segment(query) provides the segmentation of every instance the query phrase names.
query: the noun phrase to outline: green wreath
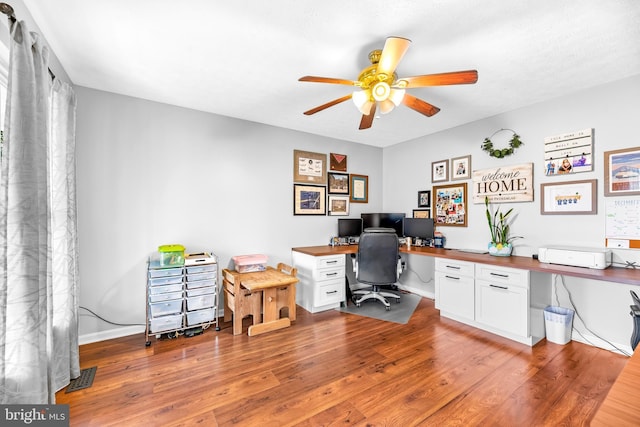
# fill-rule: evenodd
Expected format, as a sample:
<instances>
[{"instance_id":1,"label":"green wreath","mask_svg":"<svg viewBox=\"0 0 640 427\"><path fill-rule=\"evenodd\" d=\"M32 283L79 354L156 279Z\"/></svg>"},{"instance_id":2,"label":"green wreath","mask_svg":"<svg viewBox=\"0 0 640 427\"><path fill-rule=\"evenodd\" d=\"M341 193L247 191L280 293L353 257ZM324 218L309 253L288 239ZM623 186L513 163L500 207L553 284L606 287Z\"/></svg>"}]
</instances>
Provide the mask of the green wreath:
<instances>
[{"instance_id":1,"label":"green wreath","mask_svg":"<svg viewBox=\"0 0 640 427\"><path fill-rule=\"evenodd\" d=\"M491 137L485 138L481 147L483 151L488 152L490 156L498 158L503 158L514 153L517 148L524 144L520 139L520 136L510 129L500 129L492 134ZM512 138L509 141L509 148L495 149L492 142L490 138L496 134L502 131L511 131L513 134Z\"/></svg>"}]
</instances>

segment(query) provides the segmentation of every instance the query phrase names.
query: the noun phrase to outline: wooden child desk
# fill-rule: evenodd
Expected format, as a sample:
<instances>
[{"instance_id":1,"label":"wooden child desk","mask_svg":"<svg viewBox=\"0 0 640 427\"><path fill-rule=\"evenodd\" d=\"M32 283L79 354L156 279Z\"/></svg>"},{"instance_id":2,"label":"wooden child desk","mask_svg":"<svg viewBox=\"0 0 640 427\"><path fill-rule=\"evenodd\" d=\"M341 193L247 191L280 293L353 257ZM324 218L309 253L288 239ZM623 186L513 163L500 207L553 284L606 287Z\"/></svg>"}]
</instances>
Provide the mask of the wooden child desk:
<instances>
[{"instance_id":1,"label":"wooden child desk","mask_svg":"<svg viewBox=\"0 0 640 427\"><path fill-rule=\"evenodd\" d=\"M225 322L233 315L233 335L242 334L242 319L249 315L253 315L253 325L248 328L248 335L252 336L290 326L292 320L296 319L295 290L295 285L298 281L295 269L280 263L277 269L270 267L261 272L239 273L234 270L223 269L223 276L225 295ZM288 317L280 318L280 310L283 306L288 308ZM262 321L260 321L260 307L262 311Z\"/></svg>"}]
</instances>

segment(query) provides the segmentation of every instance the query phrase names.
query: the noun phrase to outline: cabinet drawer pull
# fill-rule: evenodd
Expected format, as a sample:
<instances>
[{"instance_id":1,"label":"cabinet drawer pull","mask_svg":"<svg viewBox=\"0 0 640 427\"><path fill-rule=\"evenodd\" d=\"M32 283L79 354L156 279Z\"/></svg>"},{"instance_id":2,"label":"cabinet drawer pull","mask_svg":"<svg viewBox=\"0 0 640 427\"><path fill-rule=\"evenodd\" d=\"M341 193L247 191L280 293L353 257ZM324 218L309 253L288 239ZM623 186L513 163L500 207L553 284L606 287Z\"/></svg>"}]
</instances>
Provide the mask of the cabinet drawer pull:
<instances>
[{"instance_id":1,"label":"cabinet drawer pull","mask_svg":"<svg viewBox=\"0 0 640 427\"><path fill-rule=\"evenodd\" d=\"M508 290L508 287L500 286L492 284L491 284L488 286L495 288L506 290Z\"/></svg>"},{"instance_id":2,"label":"cabinet drawer pull","mask_svg":"<svg viewBox=\"0 0 640 427\"><path fill-rule=\"evenodd\" d=\"M334 273L327 273L326 276L334 276L338 274L337 272L332 272Z\"/></svg>"},{"instance_id":3,"label":"cabinet drawer pull","mask_svg":"<svg viewBox=\"0 0 640 427\"><path fill-rule=\"evenodd\" d=\"M325 262L328 264L334 264L338 262L338 260L329 260Z\"/></svg>"},{"instance_id":4,"label":"cabinet drawer pull","mask_svg":"<svg viewBox=\"0 0 640 427\"><path fill-rule=\"evenodd\" d=\"M490 274L491 276L495 276L503 278L507 278L510 276L507 274L500 274L491 272Z\"/></svg>"},{"instance_id":5,"label":"cabinet drawer pull","mask_svg":"<svg viewBox=\"0 0 640 427\"><path fill-rule=\"evenodd\" d=\"M446 269L447 268L453 269L460 270L461 267L459 266L446 265Z\"/></svg>"},{"instance_id":6,"label":"cabinet drawer pull","mask_svg":"<svg viewBox=\"0 0 640 427\"><path fill-rule=\"evenodd\" d=\"M446 275L445 277L449 279L461 280L460 279L459 277L455 277Z\"/></svg>"},{"instance_id":7,"label":"cabinet drawer pull","mask_svg":"<svg viewBox=\"0 0 640 427\"><path fill-rule=\"evenodd\" d=\"M332 290L334 291L327 291L326 293L327 295L332 294L334 294L338 292L337 290Z\"/></svg>"}]
</instances>

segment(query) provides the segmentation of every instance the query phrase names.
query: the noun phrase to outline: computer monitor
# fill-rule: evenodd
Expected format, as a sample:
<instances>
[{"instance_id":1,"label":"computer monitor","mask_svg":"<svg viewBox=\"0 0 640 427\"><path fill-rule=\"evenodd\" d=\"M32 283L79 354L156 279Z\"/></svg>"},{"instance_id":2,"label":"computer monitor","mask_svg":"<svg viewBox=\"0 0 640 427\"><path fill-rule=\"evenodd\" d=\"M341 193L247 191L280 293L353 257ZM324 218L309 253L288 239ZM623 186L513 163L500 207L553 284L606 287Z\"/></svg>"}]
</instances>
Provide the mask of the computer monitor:
<instances>
[{"instance_id":1,"label":"computer monitor","mask_svg":"<svg viewBox=\"0 0 640 427\"><path fill-rule=\"evenodd\" d=\"M432 218L405 218L403 226L404 226L404 237L409 237L423 239L434 239L434 222Z\"/></svg>"},{"instance_id":2,"label":"computer monitor","mask_svg":"<svg viewBox=\"0 0 640 427\"><path fill-rule=\"evenodd\" d=\"M397 236L400 237L404 236L403 229L403 221L405 218L405 213L379 213L379 227L389 228L393 228L396 232Z\"/></svg>"},{"instance_id":3,"label":"computer monitor","mask_svg":"<svg viewBox=\"0 0 640 427\"><path fill-rule=\"evenodd\" d=\"M362 218L338 218L338 237L353 237L358 236L362 233L363 227L363 222Z\"/></svg>"},{"instance_id":4,"label":"computer monitor","mask_svg":"<svg viewBox=\"0 0 640 427\"><path fill-rule=\"evenodd\" d=\"M363 230L373 227L393 228L398 236L399 237L403 237L403 220L405 217L405 213L362 213L361 217L363 221Z\"/></svg>"},{"instance_id":5,"label":"computer monitor","mask_svg":"<svg viewBox=\"0 0 640 427\"><path fill-rule=\"evenodd\" d=\"M378 213L362 213L361 218L363 222L362 225L364 231L368 228L376 227L380 227L380 218Z\"/></svg>"}]
</instances>

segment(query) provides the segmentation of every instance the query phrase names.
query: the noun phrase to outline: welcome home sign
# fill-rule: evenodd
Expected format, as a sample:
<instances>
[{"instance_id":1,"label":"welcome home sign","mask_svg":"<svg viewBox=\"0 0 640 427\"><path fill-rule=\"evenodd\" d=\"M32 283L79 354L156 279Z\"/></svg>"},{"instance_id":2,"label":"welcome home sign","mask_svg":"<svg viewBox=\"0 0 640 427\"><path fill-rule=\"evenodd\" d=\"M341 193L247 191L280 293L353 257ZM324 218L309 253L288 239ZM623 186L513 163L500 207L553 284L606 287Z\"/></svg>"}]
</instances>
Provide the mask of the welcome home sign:
<instances>
[{"instance_id":1,"label":"welcome home sign","mask_svg":"<svg viewBox=\"0 0 640 427\"><path fill-rule=\"evenodd\" d=\"M486 196L491 203L502 202L520 202L533 201L533 163L527 163L512 166L491 168L473 171L473 204L484 204Z\"/></svg>"}]
</instances>

